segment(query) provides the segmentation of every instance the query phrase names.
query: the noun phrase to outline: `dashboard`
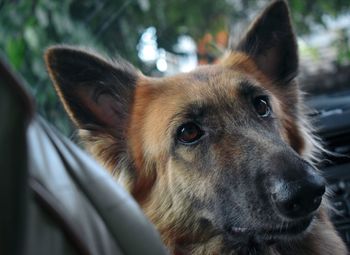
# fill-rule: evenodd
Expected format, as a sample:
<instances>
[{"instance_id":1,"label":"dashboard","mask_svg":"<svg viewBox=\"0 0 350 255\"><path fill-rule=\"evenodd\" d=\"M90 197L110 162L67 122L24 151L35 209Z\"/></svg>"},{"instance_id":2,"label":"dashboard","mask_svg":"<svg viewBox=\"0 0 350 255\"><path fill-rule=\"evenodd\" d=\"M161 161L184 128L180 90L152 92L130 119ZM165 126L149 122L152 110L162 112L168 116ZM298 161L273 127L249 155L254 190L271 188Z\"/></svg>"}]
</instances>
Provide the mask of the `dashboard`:
<instances>
[{"instance_id":1,"label":"dashboard","mask_svg":"<svg viewBox=\"0 0 350 255\"><path fill-rule=\"evenodd\" d=\"M329 189L331 205L333 208L331 218L336 228L350 249L350 91L337 92L339 93L315 96L309 99L306 102L310 109L309 116L310 116L317 133L321 138L324 146L329 152L324 154L319 166L327 180Z\"/></svg>"}]
</instances>

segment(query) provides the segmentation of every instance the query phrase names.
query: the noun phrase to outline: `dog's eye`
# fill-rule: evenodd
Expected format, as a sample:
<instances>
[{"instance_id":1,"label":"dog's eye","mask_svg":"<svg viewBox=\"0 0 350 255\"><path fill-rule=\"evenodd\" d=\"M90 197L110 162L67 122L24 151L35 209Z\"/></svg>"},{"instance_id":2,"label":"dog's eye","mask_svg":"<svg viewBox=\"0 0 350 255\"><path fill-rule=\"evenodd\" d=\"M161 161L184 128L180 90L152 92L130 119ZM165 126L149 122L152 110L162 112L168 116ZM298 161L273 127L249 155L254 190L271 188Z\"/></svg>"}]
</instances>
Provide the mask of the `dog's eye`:
<instances>
[{"instance_id":1,"label":"dog's eye","mask_svg":"<svg viewBox=\"0 0 350 255\"><path fill-rule=\"evenodd\" d=\"M193 122L189 122L182 125L178 128L176 136L178 141L184 144L192 144L199 140L203 135L204 133L202 129L196 124Z\"/></svg>"},{"instance_id":2,"label":"dog's eye","mask_svg":"<svg viewBox=\"0 0 350 255\"><path fill-rule=\"evenodd\" d=\"M271 109L269 104L269 100L267 96L258 96L253 100L253 104L256 111L260 117L269 117L271 114Z\"/></svg>"}]
</instances>

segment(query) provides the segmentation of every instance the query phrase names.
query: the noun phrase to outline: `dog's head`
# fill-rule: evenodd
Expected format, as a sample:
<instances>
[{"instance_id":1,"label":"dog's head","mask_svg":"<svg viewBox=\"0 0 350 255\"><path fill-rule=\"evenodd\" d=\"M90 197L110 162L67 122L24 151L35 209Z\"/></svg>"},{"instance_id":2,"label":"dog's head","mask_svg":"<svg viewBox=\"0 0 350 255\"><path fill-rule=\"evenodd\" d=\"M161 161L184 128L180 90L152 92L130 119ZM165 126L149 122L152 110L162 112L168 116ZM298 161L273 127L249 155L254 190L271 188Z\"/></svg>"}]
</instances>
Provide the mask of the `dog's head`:
<instances>
[{"instance_id":1,"label":"dog's head","mask_svg":"<svg viewBox=\"0 0 350 255\"><path fill-rule=\"evenodd\" d=\"M294 80L298 67L297 44L290 21L288 7L284 1L275 1L255 21L243 38L218 64L200 67L192 72L164 78L151 78L143 75L128 63L123 60L111 62L88 52L68 47L53 47L48 50L45 57L50 75L69 115L78 127L82 138L93 155L115 175L135 197L150 218L157 226L166 241L176 239L185 240L188 236L194 241L201 236L220 235L233 244L241 243L253 237L257 240L281 239L299 234L306 230L321 202L324 191L324 181L309 162L313 145L301 113L298 87Z\"/></svg>"}]
</instances>

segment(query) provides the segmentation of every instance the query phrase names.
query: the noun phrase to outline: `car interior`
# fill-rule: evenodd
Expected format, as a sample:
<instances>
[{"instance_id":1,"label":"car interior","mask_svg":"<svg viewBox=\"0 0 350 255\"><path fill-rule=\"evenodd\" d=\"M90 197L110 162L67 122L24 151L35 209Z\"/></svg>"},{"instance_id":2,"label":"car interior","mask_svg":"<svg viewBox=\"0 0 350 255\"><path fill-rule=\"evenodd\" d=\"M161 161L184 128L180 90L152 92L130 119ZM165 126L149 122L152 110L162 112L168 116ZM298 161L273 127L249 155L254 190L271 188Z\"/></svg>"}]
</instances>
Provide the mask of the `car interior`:
<instances>
[{"instance_id":1,"label":"car interior","mask_svg":"<svg viewBox=\"0 0 350 255\"><path fill-rule=\"evenodd\" d=\"M310 108L309 114L318 135L322 140L322 142L328 152L325 152L323 159L320 164L320 168L327 179L330 193L330 202L333 209L332 219L337 229L349 248L350 246L350 91L343 91L331 94L322 94L317 96L311 97L307 100L307 104Z\"/></svg>"}]
</instances>

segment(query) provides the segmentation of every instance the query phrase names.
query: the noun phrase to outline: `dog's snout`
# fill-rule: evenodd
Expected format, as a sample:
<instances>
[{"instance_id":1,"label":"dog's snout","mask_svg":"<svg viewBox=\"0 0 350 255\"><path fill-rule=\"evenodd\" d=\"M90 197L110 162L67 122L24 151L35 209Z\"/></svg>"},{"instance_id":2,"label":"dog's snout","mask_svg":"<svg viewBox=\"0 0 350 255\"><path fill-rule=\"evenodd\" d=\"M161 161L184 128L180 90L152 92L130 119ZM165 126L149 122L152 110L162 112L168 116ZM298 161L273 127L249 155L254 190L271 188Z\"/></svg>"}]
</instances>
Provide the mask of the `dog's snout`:
<instances>
[{"instance_id":1,"label":"dog's snout","mask_svg":"<svg viewBox=\"0 0 350 255\"><path fill-rule=\"evenodd\" d=\"M298 218L305 217L316 210L320 206L322 199L322 197L325 192L325 182L324 178L315 173L311 166L306 167L312 169L306 169L306 176L303 178L291 181L285 180L278 180L274 182L271 197L272 195L272 200L280 214L286 217L291 218Z\"/></svg>"}]
</instances>

